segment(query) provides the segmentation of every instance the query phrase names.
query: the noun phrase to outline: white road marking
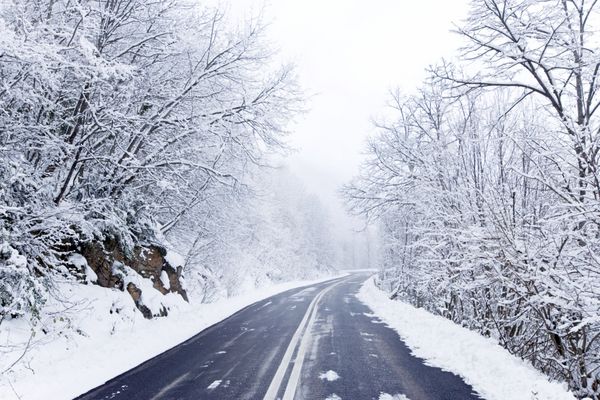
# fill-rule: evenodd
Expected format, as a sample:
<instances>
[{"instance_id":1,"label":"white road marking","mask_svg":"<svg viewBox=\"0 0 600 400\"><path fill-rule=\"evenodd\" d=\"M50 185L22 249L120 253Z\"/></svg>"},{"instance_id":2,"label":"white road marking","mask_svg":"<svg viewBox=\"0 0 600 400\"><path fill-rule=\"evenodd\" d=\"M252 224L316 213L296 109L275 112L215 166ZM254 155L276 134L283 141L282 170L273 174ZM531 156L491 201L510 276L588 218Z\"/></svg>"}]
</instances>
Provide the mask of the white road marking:
<instances>
[{"instance_id":1,"label":"white road marking","mask_svg":"<svg viewBox=\"0 0 600 400\"><path fill-rule=\"evenodd\" d=\"M285 374L291 361L294 351L298 345L298 342L302 339L298 353L295 360L294 367L290 376L283 399L286 400L290 398L288 392L292 390L292 385L294 393L299 379L299 370L296 371L298 366L302 364L306 350L306 338L310 335L310 331L307 336L302 333L309 331L309 318L313 323L316 313L313 312L321 298L325 293L343 281L339 281L325 288L319 293L315 297L309 305L305 314L293 336L285 352L281 362L271 382L263 400L276 400L281 385ZM286 393L289 396L286 398ZM293 397L293 393L290 395Z\"/></svg>"},{"instance_id":2,"label":"white road marking","mask_svg":"<svg viewBox=\"0 0 600 400\"><path fill-rule=\"evenodd\" d=\"M206 388L209 390L213 390L215 389L221 384L222 380L215 380Z\"/></svg>"},{"instance_id":3,"label":"white road marking","mask_svg":"<svg viewBox=\"0 0 600 400\"><path fill-rule=\"evenodd\" d=\"M312 314L303 335L294 363L282 400L293 400L300 379L301 371L308 345L311 339L312 333L312 327L316 318L318 305L323 296L334 287L343 282L344 281L339 281L320 292L315 299L316 301L311 312Z\"/></svg>"}]
</instances>

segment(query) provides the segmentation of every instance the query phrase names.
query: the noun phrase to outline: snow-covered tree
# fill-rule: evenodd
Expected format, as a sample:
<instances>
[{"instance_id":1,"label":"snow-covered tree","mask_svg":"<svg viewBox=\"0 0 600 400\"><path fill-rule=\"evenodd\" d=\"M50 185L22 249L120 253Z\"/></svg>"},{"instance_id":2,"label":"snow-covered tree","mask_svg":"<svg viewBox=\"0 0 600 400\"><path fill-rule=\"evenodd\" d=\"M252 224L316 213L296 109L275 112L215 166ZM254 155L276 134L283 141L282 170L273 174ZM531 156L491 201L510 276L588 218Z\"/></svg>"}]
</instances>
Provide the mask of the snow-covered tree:
<instances>
[{"instance_id":1,"label":"snow-covered tree","mask_svg":"<svg viewBox=\"0 0 600 400\"><path fill-rule=\"evenodd\" d=\"M344 189L351 211L378 220L382 237L382 270L379 283L395 297L400 297L497 339L504 346L552 376L567 381L577 396L599 398L599 363L600 267L595 256L599 243L596 222L598 204L593 194L593 174L586 166L586 177L580 176L580 156L571 145L571 137L547 110L547 102L534 96L524 99L520 91L505 87L464 89L465 84L457 84L457 71L441 80L437 71L414 96L395 95L392 102L394 118L378 124L376 133L369 142L369 155L358 178Z\"/></svg>"},{"instance_id":2,"label":"snow-covered tree","mask_svg":"<svg viewBox=\"0 0 600 400\"><path fill-rule=\"evenodd\" d=\"M190 221L190 212L204 212L208 219L220 207L234 213L227 201L247 185L247 171L251 166L267 164L269 155L285 150L286 125L302 105L291 67L275 67L272 52L265 44L263 24L258 18L238 27L231 26L220 11L183 0L106 0L98 1L36 0L8 2L0 4L0 158L0 304L0 319L35 312L42 305L53 276L81 277L82 272L69 258L84 243L114 241L125 255L133 253L135 246L165 245L173 229L184 222L193 236L204 231L207 221Z\"/></svg>"}]
</instances>

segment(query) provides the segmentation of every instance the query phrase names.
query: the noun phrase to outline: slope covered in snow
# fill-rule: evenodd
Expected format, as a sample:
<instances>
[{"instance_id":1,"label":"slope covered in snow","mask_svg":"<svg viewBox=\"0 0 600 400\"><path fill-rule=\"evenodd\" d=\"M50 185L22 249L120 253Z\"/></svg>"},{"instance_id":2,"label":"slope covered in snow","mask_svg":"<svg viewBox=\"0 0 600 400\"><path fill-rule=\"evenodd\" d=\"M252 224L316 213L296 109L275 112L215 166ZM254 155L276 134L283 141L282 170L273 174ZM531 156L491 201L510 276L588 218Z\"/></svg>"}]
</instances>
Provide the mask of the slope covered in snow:
<instances>
[{"instance_id":1,"label":"slope covered in snow","mask_svg":"<svg viewBox=\"0 0 600 400\"><path fill-rule=\"evenodd\" d=\"M6 322L0 333L0 343L28 343L27 350L23 356L24 346L20 345L5 353L0 360L0 371L4 371L19 359L18 365L10 371L0 374L0 400L70 399L89 390L184 341L208 327L228 317L246 306L286 290L329 279L329 277L311 281L296 281L266 286L241 295L207 304L189 304L179 300L174 294L169 318L146 319L136 310L127 293L94 286L71 284L61 289L73 307L70 312L62 311L59 318L43 320L35 337L31 337L32 327L20 318Z\"/></svg>"}]
</instances>

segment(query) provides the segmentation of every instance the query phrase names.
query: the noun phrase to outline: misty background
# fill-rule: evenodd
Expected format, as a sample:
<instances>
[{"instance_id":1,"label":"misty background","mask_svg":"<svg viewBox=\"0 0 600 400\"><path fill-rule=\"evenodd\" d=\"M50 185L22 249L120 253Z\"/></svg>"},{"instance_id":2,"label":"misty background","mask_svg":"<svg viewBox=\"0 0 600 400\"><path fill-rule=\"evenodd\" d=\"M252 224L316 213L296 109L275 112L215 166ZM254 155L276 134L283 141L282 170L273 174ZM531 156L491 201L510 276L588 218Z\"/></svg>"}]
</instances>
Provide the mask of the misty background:
<instances>
[{"instance_id":1,"label":"misty background","mask_svg":"<svg viewBox=\"0 0 600 400\"><path fill-rule=\"evenodd\" d=\"M373 119L385 118L385 108L391 91L414 92L426 76L426 68L443 58L451 58L461 44L461 37L451 32L467 15L468 0L445 1L427 0L412 2L407 6L405 1L385 0L371 1L349 0L279 0L275 1L253 0L213 1L224 10L232 22L240 25L250 19L261 18L268 24L267 35L277 53L281 63L292 63L295 67L300 84L309 96L306 113L297 118L290 128L290 143L296 151L282 162L282 167L287 168L302 181L308 191L319 197L328 210L333 221L335 236L344 242L340 248L344 249L347 268L376 268L375 261L368 256L377 253L368 247L377 246L377 233L374 226L367 226L363 220L349 216L339 195L339 189L357 175L365 151L367 137L373 130Z\"/></svg>"}]
</instances>

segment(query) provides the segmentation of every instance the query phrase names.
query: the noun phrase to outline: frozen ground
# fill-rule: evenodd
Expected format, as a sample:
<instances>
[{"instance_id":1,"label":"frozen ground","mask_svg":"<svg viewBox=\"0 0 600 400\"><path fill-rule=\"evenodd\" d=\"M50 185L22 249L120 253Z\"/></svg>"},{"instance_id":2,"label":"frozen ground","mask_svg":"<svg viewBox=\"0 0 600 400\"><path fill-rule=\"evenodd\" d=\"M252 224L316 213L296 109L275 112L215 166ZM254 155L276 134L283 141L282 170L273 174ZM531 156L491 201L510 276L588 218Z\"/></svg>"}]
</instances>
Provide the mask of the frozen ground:
<instances>
[{"instance_id":1,"label":"frozen ground","mask_svg":"<svg viewBox=\"0 0 600 400\"><path fill-rule=\"evenodd\" d=\"M70 312L51 313L37 326L33 328L24 321L4 321L0 330L0 400L70 399L132 368L146 360L186 340L206 328L228 317L248 305L286 290L330 279L325 278L320 280L288 282L261 288L242 295L208 304L187 304L174 295L165 296L171 310L169 317L146 320L136 311L128 294L115 290L109 290L92 285L67 285L61 289ZM18 360L16 366L10 371L5 371ZM28 350L23 356L23 348L28 342ZM31 338L31 332L37 333Z\"/></svg>"},{"instance_id":2,"label":"frozen ground","mask_svg":"<svg viewBox=\"0 0 600 400\"><path fill-rule=\"evenodd\" d=\"M428 365L435 366L454 373L460 376L477 391L479 395L488 400L575 400L574 396L566 389L566 385L555 382L549 382L544 375L522 360L510 354L493 340L455 324L444 318L414 307L406 303L389 299L386 294L374 285L373 279L368 279L356 296L373 311L375 315L398 333L414 355L424 359ZM383 393L381 399L393 399L397 398Z\"/></svg>"}]
</instances>

